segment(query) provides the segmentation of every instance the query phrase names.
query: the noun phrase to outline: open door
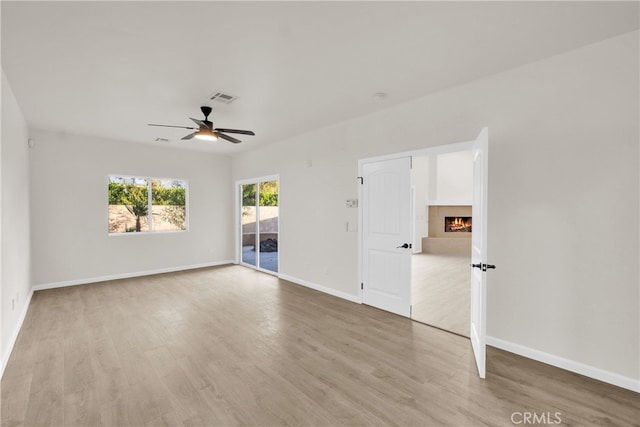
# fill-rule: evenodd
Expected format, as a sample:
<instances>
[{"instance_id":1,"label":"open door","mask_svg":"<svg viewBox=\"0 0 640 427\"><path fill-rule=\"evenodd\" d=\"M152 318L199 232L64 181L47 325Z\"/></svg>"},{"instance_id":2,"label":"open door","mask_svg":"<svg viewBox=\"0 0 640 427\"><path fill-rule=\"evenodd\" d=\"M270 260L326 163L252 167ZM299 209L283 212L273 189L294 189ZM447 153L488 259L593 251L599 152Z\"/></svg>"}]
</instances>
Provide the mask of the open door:
<instances>
[{"instance_id":1,"label":"open door","mask_svg":"<svg viewBox=\"0 0 640 427\"><path fill-rule=\"evenodd\" d=\"M363 303L404 316L410 317L411 279L411 221L413 216L411 210L411 157L365 163L362 168L362 246L363 250L362 267L362 291Z\"/></svg>"},{"instance_id":2,"label":"open door","mask_svg":"<svg viewBox=\"0 0 640 427\"><path fill-rule=\"evenodd\" d=\"M487 263L487 211L488 161L488 128L483 128L473 145L473 194L472 217L473 222L472 237L472 245L471 304L470 337L479 375L481 378L485 378L486 372L486 306L487 268L495 268Z\"/></svg>"}]
</instances>

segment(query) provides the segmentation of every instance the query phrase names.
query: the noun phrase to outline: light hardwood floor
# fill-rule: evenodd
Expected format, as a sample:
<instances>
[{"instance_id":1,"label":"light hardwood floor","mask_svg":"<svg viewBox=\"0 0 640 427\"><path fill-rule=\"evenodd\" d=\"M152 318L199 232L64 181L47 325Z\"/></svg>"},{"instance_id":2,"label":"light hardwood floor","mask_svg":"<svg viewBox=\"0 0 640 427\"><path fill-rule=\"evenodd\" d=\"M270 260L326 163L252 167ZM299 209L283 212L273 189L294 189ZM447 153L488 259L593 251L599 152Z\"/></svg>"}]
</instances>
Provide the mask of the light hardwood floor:
<instances>
[{"instance_id":1,"label":"light hardwood floor","mask_svg":"<svg viewBox=\"0 0 640 427\"><path fill-rule=\"evenodd\" d=\"M446 255L421 253L412 255L412 318L417 321L465 336L469 338L470 318L470 282L471 278L470 263L470 257L461 255Z\"/></svg>"},{"instance_id":2,"label":"light hardwood floor","mask_svg":"<svg viewBox=\"0 0 640 427\"><path fill-rule=\"evenodd\" d=\"M95 426L230 425L293 426L381 425L434 426L510 425L513 412L557 413L564 424L585 425L639 425L640 406L637 394L489 347L486 381L478 379L468 339L366 306L355 304L238 266L227 266L36 292L1 383L2 426Z\"/></svg>"}]
</instances>

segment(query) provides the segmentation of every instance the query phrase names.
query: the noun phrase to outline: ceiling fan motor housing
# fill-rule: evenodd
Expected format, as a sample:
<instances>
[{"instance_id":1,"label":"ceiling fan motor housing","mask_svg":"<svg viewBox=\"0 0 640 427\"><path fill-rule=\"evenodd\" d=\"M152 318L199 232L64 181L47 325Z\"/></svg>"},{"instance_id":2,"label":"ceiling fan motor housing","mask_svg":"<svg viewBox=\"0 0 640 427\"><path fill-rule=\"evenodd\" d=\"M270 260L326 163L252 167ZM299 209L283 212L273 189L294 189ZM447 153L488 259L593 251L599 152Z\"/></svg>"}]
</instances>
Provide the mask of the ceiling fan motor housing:
<instances>
[{"instance_id":1,"label":"ceiling fan motor housing","mask_svg":"<svg viewBox=\"0 0 640 427\"><path fill-rule=\"evenodd\" d=\"M201 106L201 111L205 117L205 121L208 121L208 117L211 113L212 112L212 108L208 106Z\"/></svg>"}]
</instances>

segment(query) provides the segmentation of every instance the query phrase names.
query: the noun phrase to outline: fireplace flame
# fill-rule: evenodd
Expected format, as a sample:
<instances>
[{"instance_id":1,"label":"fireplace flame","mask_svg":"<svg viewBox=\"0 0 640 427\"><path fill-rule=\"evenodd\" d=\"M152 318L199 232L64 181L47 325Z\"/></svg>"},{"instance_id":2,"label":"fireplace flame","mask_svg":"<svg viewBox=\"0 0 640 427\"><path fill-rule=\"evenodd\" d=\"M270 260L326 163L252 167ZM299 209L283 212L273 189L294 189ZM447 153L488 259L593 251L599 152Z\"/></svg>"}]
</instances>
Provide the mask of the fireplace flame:
<instances>
[{"instance_id":1,"label":"fireplace flame","mask_svg":"<svg viewBox=\"0 0 640 427\"><path fill-rule=\"evenodd\" d=\"M445 232L472 232L472 217L445 217Z\"/></svg>"}]
</instances>

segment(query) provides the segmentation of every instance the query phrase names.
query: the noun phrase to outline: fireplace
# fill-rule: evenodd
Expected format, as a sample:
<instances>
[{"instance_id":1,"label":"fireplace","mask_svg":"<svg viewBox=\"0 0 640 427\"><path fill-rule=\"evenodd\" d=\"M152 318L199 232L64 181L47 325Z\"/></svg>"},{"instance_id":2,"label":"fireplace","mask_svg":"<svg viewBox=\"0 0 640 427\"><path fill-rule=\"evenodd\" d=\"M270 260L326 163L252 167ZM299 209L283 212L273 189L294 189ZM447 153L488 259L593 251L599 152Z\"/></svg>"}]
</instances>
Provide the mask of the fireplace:
<instances>
[{"instance_id":1,"label":"fireplace","mask_svg":"<svg viewBox=\"0 0 640 427\"><path fill-rule=\"evenodd\" d=\"M445 216L444 227L445 233L472 233L472 217L464 216Z\"/></svg>"},{"instance_id":2,"label":"fireplace","mask_svg":"<svg viewBox=\"0 0 640 427\"><path fill-rule=\"evenodd\" d=\"M422 251L426 253L439 254L451 254L468 256L471 252L472 228L472 205L455 205L428 205L428 236L422 239Z\"/></svg>"},{"instance_id":3,"label":"fireplace","mask_svg":"<svg viewBox=\"0 0 640 427\"><path fill-rule=\"evenodd\" d=\"M472 235L472 207L469 205L430 205L428 211L428 237L433 238L462 239L470 239Z\"/></svg>"}]
</instances>

